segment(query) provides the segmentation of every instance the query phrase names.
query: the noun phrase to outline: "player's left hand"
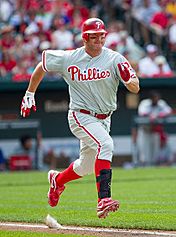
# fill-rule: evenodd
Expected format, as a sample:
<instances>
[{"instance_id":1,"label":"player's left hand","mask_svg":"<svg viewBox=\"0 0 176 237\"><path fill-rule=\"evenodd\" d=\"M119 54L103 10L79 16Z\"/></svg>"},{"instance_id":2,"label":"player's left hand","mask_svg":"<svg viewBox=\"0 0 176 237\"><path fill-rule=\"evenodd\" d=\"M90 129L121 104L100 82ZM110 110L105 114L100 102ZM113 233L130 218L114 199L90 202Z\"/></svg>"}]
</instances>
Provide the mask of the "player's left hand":
<instances>
[{"instance_id":1,"label":"player's left hand","mask_svg":"<svg viewBox=\"0 0 176 237\"><path fill-rule=\"evenodd\" d=\"M26 117L30 115L30 111L31 109L35 112L36 110L35 99L34 97L35 93L27 91L26 91L25 95L22 100L21 107L21 116Z\"/></svg>"},{"instance_id":2,"label":"player's left hand","mask_svg":"<svg viewBox=\"0 0 176 237\"><path fill-rule=\"evenodd\" d=\"M125 84L126 84L130 83L131 79L130 81L131 78L130 74L129 65L126 63L119 63L117 64L120 74L120 75Z\"/></svg>"},{"instance_id":3,"label":"player's left hand","mask_svg":"<svg viewBox=\"0 0 176 237\"><path fill-rule=\"evenodd\" d=\"M149 116L150 122L154 122L157 118L157 116L152 114Z\"/></svg>"}]
</instances>

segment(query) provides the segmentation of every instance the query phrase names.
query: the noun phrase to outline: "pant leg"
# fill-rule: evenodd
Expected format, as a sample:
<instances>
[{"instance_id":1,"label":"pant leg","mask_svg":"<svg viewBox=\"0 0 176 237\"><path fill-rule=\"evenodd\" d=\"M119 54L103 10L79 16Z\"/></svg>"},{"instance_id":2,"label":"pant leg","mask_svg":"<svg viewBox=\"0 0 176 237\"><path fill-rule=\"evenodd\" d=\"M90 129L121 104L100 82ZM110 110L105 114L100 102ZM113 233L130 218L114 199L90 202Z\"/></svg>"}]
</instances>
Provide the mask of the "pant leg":
<instances>
[{"instance_id":1,"label":"pant leg","mask_svg":"<svg viewBox=\"0 0 176 237\"><path fill-rule=\"evenodd\" d=\"M80 141L80 157L76 160L74 162L73 168L76 173L81 176L87 175L88 174L92 174L94 172L94 168L96 153L96 151L92 149L84 143L85 142Z\"/></svg>"},{"instance_id":2,"label":"pant leg","mask_svg":"<svg viewBox=\"0 0 176 237\"><path fill-rule=\"evenodd\" d=\"M139 161L141 165L151 165L152 161L152 145L151 132L147 131L144 130L142 126L141 128L138 129L138 134L137 143L139 154Z\"/></svg>"},{"instance_id":3,"label":"pant leg","mask_svg":"<svg viewBox=\"0 0 176 237\"><path fill-rule=\"evenodd\" d=\"M80 171L79 172L81 173L76 172L80 175L82 175L86 174L91 171L93 166L94 166L95 158L105 160L112 161L113 147L113 141L109 134L109 124L110 126L109 117L106 122L106 120L99 120L92 116L73 111L69 111L68 119L70 128L73 134L79 139L80 139L82 145L80 155L80 161L75 161L75 169ZM90 165L90 163L93 164L93 165Z\"/></svg>"},{"instance_id":4,"label":"pant leg","mask_svg":"<svg viewBox=\"0 0 176 237\"><path fill-rule=\"evenodd\" d=\"M151 138L152 142L152 164L156 164L157 160L157 154L159 153L160 147L160 138L159 133L155 133L155 131L152 135L152 140Z\"/></svg>"}]
</instances>

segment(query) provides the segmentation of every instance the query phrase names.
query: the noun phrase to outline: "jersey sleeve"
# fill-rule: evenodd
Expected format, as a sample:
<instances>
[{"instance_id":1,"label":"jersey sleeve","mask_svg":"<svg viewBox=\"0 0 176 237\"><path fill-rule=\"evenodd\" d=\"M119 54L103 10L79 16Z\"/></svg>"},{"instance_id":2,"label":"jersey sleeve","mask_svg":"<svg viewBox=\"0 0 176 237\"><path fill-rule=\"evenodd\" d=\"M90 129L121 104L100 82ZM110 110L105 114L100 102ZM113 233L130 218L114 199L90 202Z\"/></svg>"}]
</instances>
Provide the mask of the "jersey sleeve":
<instances>
[{"instance_id":1,"label":"jersey sleeve","mask_svg":"<svg viewBox=\"0 0 176 237\"><path fill-rule=\"evenodd\" d=\"M66 51L62 50L44 50L42 54L42 66L44 71L49 72L57 72L61 74L63 74L64 68L64 64L66 57L67 56Z\"/></svg>"},{"instance_id":2,"label":"jersey sleeve","mask_svg":"<svg viewBox=\"0 0 176 237\"><path fill-rule=\"evenodd\" d=\"M121 63L122 65L124 64L128 69L129 70L131 79L134 78L138 77L136 75L136 73L134 69L133 69L129 62L123 55L119 54L118 53L114 61L114 68L117 76L122 82L123 83L124 83L123 79L121 77L120 72L118 68L118 64Z\"/></svg>"},{"instance_id":3,"label":"jersey sleeve","mask_svg":"<svg viewBox=\"0 0 176 237\"><path fill-rule=\"evenodd\" d=\"M145 99L141 101L138 107L138 115L141 116L148 116L151 112L151 103L149 99Z\"/></svg>"},{"instance_id":4,"label":"jersey sleeve","mask_svg":"<svg viewBox=\"0 0 176 237\"><path fill-rule=\"evenodd\" d=\"M162 111L163 117L165 115L166 116L172 113L172 108L168 105L166 101L162 99L161 98L159 102L161 109L162 107Z\"/></svg>"}]
</instances>

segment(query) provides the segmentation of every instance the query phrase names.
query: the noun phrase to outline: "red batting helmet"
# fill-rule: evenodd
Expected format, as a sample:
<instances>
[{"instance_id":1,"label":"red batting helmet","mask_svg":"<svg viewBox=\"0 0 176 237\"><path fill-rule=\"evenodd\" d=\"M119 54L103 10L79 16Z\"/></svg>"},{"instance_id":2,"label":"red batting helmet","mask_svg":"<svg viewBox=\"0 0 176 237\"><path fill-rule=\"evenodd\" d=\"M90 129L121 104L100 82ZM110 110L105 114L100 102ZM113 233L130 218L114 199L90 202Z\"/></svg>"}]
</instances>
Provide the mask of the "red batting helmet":
<instances>
[{"instance_id":1,"label":"red batting helmet","mask_svg":"<svg viewBox=\"0 0 176 237\"><path fill-rule=\"evenodd\" d=\"M103 21L101 19L97 18L91 18L87 19L83 24L82 27L82 38L85 38L83 39L88 40L88 34L93 33L103 33L107 34L107 31L105 30L105 26Z\"/></svg>"}]
</instances>

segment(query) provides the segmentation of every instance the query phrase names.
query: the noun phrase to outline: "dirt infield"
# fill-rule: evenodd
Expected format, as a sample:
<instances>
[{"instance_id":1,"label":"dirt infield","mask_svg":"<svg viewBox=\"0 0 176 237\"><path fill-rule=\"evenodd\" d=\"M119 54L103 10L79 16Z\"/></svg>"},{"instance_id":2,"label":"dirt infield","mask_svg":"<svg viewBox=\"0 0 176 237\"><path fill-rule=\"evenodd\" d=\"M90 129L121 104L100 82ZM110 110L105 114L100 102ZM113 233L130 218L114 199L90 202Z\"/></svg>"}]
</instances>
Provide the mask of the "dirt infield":
<instances>
[{"instance_id":1,"label":"dirt infield","mask_svg":"<svg viewBox=\"0 0 176 237\"><path fill-rule=\"evenodd\" d=\"M62 228L56 229L51 229L47 226L43 224L37 224L17 223L12 222L14 223L6 222L8 223L0 223L0 229L3 230L21 231L40 232L50 233L65 234L71 234L90 235L99 237L106 237L104 236L111 237L132 237L130 236L141 237L145 236L148 237L155 237L153 236L160 237L164 236L171 237L176 237L176 231L155 231L149 230L151 231L145 230L132 230L118 229L98 228L86 227L66 226L62 226Z\"/></svg>"}]
</instances>

